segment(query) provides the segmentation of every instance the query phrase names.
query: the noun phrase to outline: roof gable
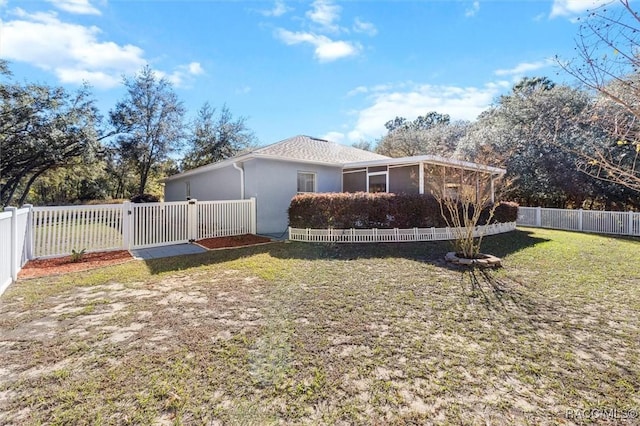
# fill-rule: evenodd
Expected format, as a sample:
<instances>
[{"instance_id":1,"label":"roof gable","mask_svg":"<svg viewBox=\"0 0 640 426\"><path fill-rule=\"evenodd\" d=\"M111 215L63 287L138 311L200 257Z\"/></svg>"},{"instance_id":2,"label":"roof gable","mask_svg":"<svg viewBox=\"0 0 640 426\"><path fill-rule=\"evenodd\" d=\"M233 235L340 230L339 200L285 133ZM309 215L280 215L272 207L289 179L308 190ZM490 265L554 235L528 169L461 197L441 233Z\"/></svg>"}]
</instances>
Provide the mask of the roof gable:
<instances>
[{"instance_id":1,"label":"roof gable","mask_svg":"<svg viewBox=\"0 0 640 426\"><path fill-rule=\"evenodd\" d=\"M322 163L329 163L337 165L341 165L345 163L357 161L370 161L375 160L388 159L388 157L371 152L344 145L322 139L301 135L299 135L255 150L251 153L259 157L260 156L278 157L282 159L299 160Z\"/></svg>"}]
</instances>

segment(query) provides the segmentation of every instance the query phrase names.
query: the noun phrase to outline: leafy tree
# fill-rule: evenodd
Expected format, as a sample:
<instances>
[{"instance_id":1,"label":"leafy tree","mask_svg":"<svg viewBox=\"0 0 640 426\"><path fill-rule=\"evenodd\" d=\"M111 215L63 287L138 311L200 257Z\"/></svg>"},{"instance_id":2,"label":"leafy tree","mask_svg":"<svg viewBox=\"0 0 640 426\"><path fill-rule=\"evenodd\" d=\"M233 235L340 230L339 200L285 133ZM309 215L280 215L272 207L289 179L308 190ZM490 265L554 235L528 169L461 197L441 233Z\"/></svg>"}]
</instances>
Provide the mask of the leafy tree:
<instances>
[{"instance_id":1,"label":"leafy tree","mask_svg":"<svg viewBox=\"0 0 640 426\"><path fill-rule=\"evenodd\" d=\"M377 153L393 157L401 157L427 154L448 156L454 152L457 142L465 133L469 123L462 121L450 122L450 117L433 111L424 116L420 116L411 122L401 117L397 117L384 125L389 131L379 142L376 148Z\"/></svg>"},{"instance_id":2,"label":"leafy tree","mask_svg":"<svg viewBox=\"0 0 640 426\"><path fill-rule=\"evenodd\" d=\"M640 118L640 58L638 54L640 35L640 14L634 11L629 0L619 0L620 7L608 4L595 8L581 22L576 42L577 58L566 62L556 58L563 69L587 87L596 91L604 98L619 107L601 109L600 114L611 112L612 114L604 116L608 126L607 130L615 139L614 143L601 146L593 146L581 154L580 169L591 176L627 187L640 193L640 139L637 133L637 123ZM620 114L621 110L625 110L625 114Z\"/></svg>"},{"instance_id":3,"label":"leafy tree","mask_svg":"<svg viewBox=\"0 0 640 426\"><path fill-rule=\"evenodd\" d=\"M216 109L211 107L208 102L201 107L194 122L188 139L190 147L182 161L182 168L186 170L223 160L233 156L243 150L256 145L256 136L246 127L246 120L243 116L235 119L225 104L216 117Z\"/></svg>"},{"instance_id":4,"label":"leafy tree","mask_svg":"<svg viewBox=\"0 0 640 426\"><path fill-rule=\"evenodd\" d=\"M72 95L63 89L39 84L21 84L8 81L0 83L0 183L2 188L0 201L4 207L13 203L20 204L24 203L34 182L46 172L72 164L79 158L88 157L98 144L98 132L96 128L100 120L89 89L86 85ZM10 81L10 71L6 61L0 61L0 75Z\"/></svg>"},{"instance_id":5,"label":"leafy tree","mask_svg":"<svg viewBox=\"0 0 640 426\"><path fill-rule=\"evenodd\" d=\"M450 156L455 150L459 139L465 135L469 123L465 121L458 121L450 122L449 116L433 112L408 123L403 117L397 117L385 125L389 131L378 143L375 151L380 154L392 157L409 157L415 155L433 155Z\"/></svg>"},{"instance_id":6,"label":"leafy tree","mask_svg":"<svg viewBox=\"0 0 640 426\"><path fill-rule=\"evenodd\" d=\"M363 139L359 141L352 144L352 147L366 151L373 151L373 147L371 141L367 141Z\"/></svg>"},{"instance_id":7,"label":"leafy tree","mask_svg":"<svg viewBox=\"0 0 640 426\"><path fill-rule=\"evenodd\" d=\"M127 89L127 96L116 105L115 109L110 112L110 122L116 128L121 129L121 133L116 139L113 147L117 153L116 157L120 167L125 167L128 163L135 169L138 178L137 191L140 195L146 192L149 177L162 161L166 160L171 153L179 149L184 136L184 126L183 119L185 112L182 102L178 98L171 85L166 79L158 77L149 66L145 66L134 78L124 77L124 84Z\"/></svg>"},{"instance_id":8,"label":"leafy tree","mask_svg":"<svg viewBox=\"0 0 640 426\"><path fill-rule=\"evenodd\" d=\"M591 98L587 92L562 85L557 86L543 79L526 79L515 85L511 93L501 97L493 107L481 115L466 137L462 139L456 150L459 157L482 163L495 164L508 169L502 186L502 197L527 205L537 205L553 207L579 206L586 200L605 196L602 186L597 185L595 181L577 170L576 163L588 141L603 141L607 136L584 120L591 110Z\"/></svg>"}]
</instances>

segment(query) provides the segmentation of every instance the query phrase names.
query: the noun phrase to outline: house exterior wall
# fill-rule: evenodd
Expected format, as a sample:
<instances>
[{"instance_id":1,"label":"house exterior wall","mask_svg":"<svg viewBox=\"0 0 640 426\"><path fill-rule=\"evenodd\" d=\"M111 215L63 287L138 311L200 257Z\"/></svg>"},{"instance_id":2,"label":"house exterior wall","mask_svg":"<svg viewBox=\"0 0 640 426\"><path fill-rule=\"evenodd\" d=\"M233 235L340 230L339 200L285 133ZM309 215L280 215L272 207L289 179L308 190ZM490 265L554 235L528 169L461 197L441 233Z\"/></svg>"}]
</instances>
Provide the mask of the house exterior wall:
<instances>
[{"instance_id":1,"label":"house exterior wall","mask_svg":"<svg viewBox=\"0 0 640 426\"><path fill-rule=\"evenodd\" d=\"M297 177L298 171L316 173L316 192L341 192L341 167L335 167L262 159L253 159L244 163L245 177L245 198L255 197L257 206L257 232L264 234L280 234L287 230L288 224L288 216L287 211L291 200L297 193Z\"/></svg>"},{"instance_id":2,"label":"house exterior wall","mask_svg":"<svg viewBox=\"0 0 640 426\"><path fill-rule=\"evenodd\" d=\"M187 182L189 183L190 191L190 198L204 201L219 200L232 200L241 198L241 183L240 172L231 165L219 169L188 176L165 182L165 201L182 201L187 199Z\"/></svg>"}]
</instances>

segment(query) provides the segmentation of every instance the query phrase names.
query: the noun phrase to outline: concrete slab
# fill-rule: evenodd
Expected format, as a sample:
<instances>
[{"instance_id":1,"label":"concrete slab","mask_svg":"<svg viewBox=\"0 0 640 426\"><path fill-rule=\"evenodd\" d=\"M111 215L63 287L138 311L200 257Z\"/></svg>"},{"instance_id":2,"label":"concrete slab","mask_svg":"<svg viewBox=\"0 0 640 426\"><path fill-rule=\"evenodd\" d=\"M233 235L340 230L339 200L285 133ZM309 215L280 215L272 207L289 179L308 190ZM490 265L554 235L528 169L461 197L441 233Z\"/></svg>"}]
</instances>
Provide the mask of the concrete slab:
<instances>
[{"instance_id":1,"label":"concrete slab","mask_svg":"<svg viewBox=\"0 0 640 426\"><path fill-rule=\"evenodd\" d=\"M145 260L168 257L190 254L205 253L207 250L199 246L192 244L180 244L176 245L171 245L158 247L135 249L130 251L133 257L137 259Z\"/></svg>"}]
</instances>

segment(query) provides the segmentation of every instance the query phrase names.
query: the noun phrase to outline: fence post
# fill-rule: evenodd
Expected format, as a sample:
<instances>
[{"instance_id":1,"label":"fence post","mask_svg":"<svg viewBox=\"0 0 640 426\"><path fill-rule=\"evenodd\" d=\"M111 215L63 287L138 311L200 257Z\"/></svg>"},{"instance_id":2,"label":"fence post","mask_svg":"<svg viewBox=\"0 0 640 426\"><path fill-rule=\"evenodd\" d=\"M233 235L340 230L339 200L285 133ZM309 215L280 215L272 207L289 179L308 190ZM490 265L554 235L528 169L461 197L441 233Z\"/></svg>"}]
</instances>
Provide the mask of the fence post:
<instances>
[{"instance_id":1,"label":"fence post","mask_svg":"<svg viewBox=\"0 0 640 426\"><path fill-rule=\"evenodd\" d=\"M17 274L18 270L17 265L18 260L17 259L17 207L5 207L5 211L11 212L11 219L10 254L10 271L12 280L14 283L17 279Z\"/></svg>"},{"instance_id":2,"label":"fence post","mask_svg":"<svg viewBox=\"0 0 640 426\"><path fill-rule=\"evenodd\" d=\"M34 250L34 235L33 210L33 204L25 204L23 208L29 208L26 224L26 238L25 245L26 259L31 260L35 257L33 256Z\"/></svg>"},{"instance_id":3,"label":"fence post","mask_svg":"<svg viewBox=\"0 0 640 426\"><path fill-rule=\"evenodd\" d=\"M131 202L124 202L122 205L122 221L123 249L130 250L132 246L133 234L132 226L133 214L131 204Z\"/></svg>"},{"instance_id":4,"label":"fence post","mask_svg":"<svg viewBox=\"0 0 640 426\"><path fill-rule=\"evenodd\" d=\"M633 224L634 220L634 213L633 211L629 211L628 214L628 235L634 235L634 228ZM639 231L640 233L640 228Z\"/></svg>"},{"instance_id":5,"label":"fence post","mask_svg":"<svg viewBox=\"0 0 640 426\"><path fill-rule=\"evenodd\" d=\"M187 201L187 225L188 239L190 243L196 241L198 237L198 226L197 203L197 199L191 199Z\"/></svg>"},{"instance_id":6,"label":"fence post","mask_svg":"<svg viewBox=\"0 0 640 426\"><path fill-rule=\"evenodd\" d=\"M578 212L578 230L581 231L583 230L583 209L579 209Z\"/></svg>"},{"instance_id":7,"label":"fence post","mask_svg":"<svg viewBox=\"0 0 640 426\"><path fill-rule=\"evenodd\" d=\"M539 205L536 209L535 218L535 225L536 227L540 227L542 226L541 222L541 208Z\"/></svg>"},{"instance_id":8,"label":"fence post","mask_svg":"<svg viewBox=\"0 0 640 426\"><path fill-rule=\"evenodd\" d=\"M250 233L252 234L256 234L257 232L257 219L256 202L256 198L251 196L250 201L250 207L251 211L250 216Z\"/></svg>"}]
</instances>

